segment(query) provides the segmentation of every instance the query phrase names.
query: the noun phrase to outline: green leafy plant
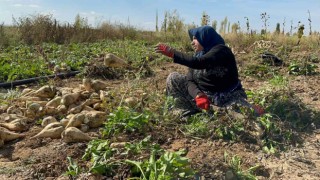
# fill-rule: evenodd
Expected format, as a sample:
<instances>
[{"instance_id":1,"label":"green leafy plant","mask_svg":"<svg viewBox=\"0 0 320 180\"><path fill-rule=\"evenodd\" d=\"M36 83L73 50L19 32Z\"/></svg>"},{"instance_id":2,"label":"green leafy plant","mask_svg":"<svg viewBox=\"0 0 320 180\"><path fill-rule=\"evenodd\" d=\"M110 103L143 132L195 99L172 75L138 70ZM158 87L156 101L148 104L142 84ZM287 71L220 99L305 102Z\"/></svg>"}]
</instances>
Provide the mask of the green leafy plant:
<instances>
[{"instance_id":1,"label":"green leafy plant","mask_svg":"<svg viewBox=\"0 0 320 180\"><path fill-rule=\"evenodd\" d=\"M43 121L43 119L39 119L34 123L37 125L41 125Z\"/></svg>"},{"instance_id":2,"label":"green leafy plant","mask_svg":"<svg viewBox=\"0 0 320 180\"><path fill-rule=\"evenodd\" d=\"M167 96L163 97L165 98L164 102L163 113L164 116L168 115L170 111L174 106L175 101L173 96Z\"/></svg>"},{"instance_id":3,"label":"green leafy plant","mask_svg":"<svg viewBox=\"0 0 320 180\"><path fill-rule=\"evenodd\" d=\"M316 73L317 66L314 64L309 63L305 63L299 64L301 63L294 63L294 62L290 64L288 68L289 74L296 75L312 75Z\"/></svg>"},{"instance_id":4,"label":"green leafy plant","mask_svg":"<svg viewBox=\"0 0 320 180\"><path fill-rule=\"evenodd\" d=\"M11 100L18 98L21 96L21 92L18 90L11 89L13 90L8 90L7 93L0 94L0 99Z\"/></svg>"},{"instance_id":5,"label":"green leafy plant","mask_svg":"<svg viewBox=\"0 0 320 180\"><path fill-rule=\"evenodd\" d=\"M272 154L277 153L281 151L286 149L289 144L293 144L300 143L303 141L299 135L298 137L299 132L305 131L313 123L317 122L316 113L304 104L299 97L296 96L294 92L290 91L287 89L281 89L269 88L262 91L252 92L248 93L248 98L250 94L250 99L254 100L255 103L261 104L265 107L267 113L264 114L256 119L264 131L263 130L263 135L260 140L260 144L265 153Z\"/></svg>"},{"instance_id":6,"label":"green leafy plant","mask_svg":"<svg viewBox=\"0 0 320 180\"><path fill-rule=\"evenodd\" d=\"M277 91L271 92L265 95L266 99L266 104L268 104L268 109L272 114L274 119L276 117L282 121L280 122L286 122L293 128L297 130L302 130L307 127L314 121L315 121L314 115L315 113L307 106L302 102L300 98L295 95L294 92L290 91L282 90Z\"/></svg>"},{"instance_id":7,"label":"green leafy plant","mask_svg":"<svg viewBox=\"0 0 320 180\"><path fill-rule=\"evenodd\" d=\"M152 151L149 160L142 162L141 162L129 160L124 161L129 164L134 165L141 174L140 179L147 180L165 180L178 179L180 178L185 179L193 177L194 173L194 172L190 167L189 160L185 157L181 156L186 153L182 150L181 150L177 152L171 152L167 151L163 154L157 159L157 155L158 151Z\"/></svg>"},{"instance_id":8,"label":"green leafy plant","mask_svg":"<svg viewBox=\"0 0 320 180\"><path fill-rule=\"evenodd\" d=\"M115 175L119 167L125 163L133 165L136 167L131 170L131 174L140 174L142 179L175 179L178 177L182 178L186 178L191 177L194 173L190 167L189 160L181 155L187 153L183 150L176 152L165 152L158 144L154 144L150 142L150 136L148 136L137 143L126 143L124 148L112 148L109 140L94 140L90 141L88 145L82 158L87 161L89 158L91 163L89 171L95 174L111 175ZM149 159L142 162L131 160L125 160L119 157L125 155L128 157L134 158L139 155L140 156L150 153ZM74 173L76 169L74 165L70 167L70 173Z\"/></svg>"},{"instance_id":9,"label":"green leafy plant","mask_svg":"<svg viewBox=\"0 0 320 180\"><path fill-rule=\"evenodd\" d=\"M233 122L228 122L223 124L219 124L216 128L214 132L217 137L220 138L230 140L238 140L240 136L244 130L244 126L243 121L239 120L237 120Z\"/></svg>"},{"instance_id":10,"label":"green leafy plant","mask_svg":"<svg viewBox=\"0 0 320 180\"><path fill-rule=\"evenodd\" d=\"M65 175L74 177L80 174L81 172L80 167L76 164L78 163L75 163L71 157L67 157L68 163L69 161L69 166L67 168L67 172L66 170Z\"/></svg>"},{"instance_id":11,"label":"green leafy plant","mask_svg":"<svg viewBox=\"0 0 320 180\"><path fill-rule=\"evenodd\" d=\"M267 90L259 90L257 91L246 91L246 92L248 99L249 99L254 102L252 103L254 104L258 104L264 106L266 104L267 98L266 100L266 95L264 94L268 93Z\"/></svg>"},{"instance_id":12,"label":"green leafy plant","mask_svg":"<svg viewBox=\"0 0 320 180\"><path fill-rule=\"evenodd\" d=\"M209 114L205 113L199 113L192 116L187 119L188 122L182 126L182 133L183 131L185 135L194 137L198 137L202 138L209 137L212 132L210 126L209 127L209 122L213 120L214 116L210 116Z\"/></svg>"},{"instance_id":13,"label":"green leafy plant","mask_svg":"<svg viewBox=\"0 0 320 180\"><path fill-rule=\"evenodd\" d=\"M251 167L246 170L242 170L244 169L242 164L242 160L239 156L235 155L231 157L230 158L227 152L224 152L224 157L225 161L227 164L231 169L233 173L236 177L238 179L255 180L257 180L257 178L254 174L254 172L258 167L259 169L260 165L258 165Z\"/></svg>"},{"instance_id":14,"label":"green leafy plant","mask_svg":"<svg viewBox=\"0 0 320 180\"><path fill-rule=\"evenodd\" d=\"M108 117L108 121L106 122L104 127L102 131L103 136L110 137L108 136L116 135L121 132L125 132L129 133L136 132L143 132L146 128L149 121L150 116L147 112L139 113L131 109L123 107L118 107L114 112L110 113Z\"/></svg>"},{"instance_id":15,"label":"green leafy plant","mask_svg":"<svg viewBox=\"0 0 320 180\"><path fill-rule=\"evenodd\" d=\"M271 73L270 75L271 70L270 72L270 67L266 65L254 64L253 65L249 65L244 71L244 74L248 76L253 76L251 77L259 78L261 79L266 77L270 77Z\"/></svg>"},{"instance_id":16,"label":"green leafy plant","mask_svg":"<svg viewBox=\"0 0 320 180\"><path fill-rule=\"evenodd\" d=\"M276 147L279 145L279 142L273 140L276 134L279 134L280 130L275 123L271 120L273 117L272 115L267 113L260 117L258 119L265 131L265 136L263 140L262 139L263 148L262 148L265 153L270 154L275 154L277 151Z\"/></svg>"},{"instance_id":17,"label":"green leafy plant","mask_svg":"<svg viewBox=\"0 0 320 180\"><path fill-rule=\"evenodd\" d=\"M101 174L110 175L114 174L114 171L120 163L119 161L113 158L113 156L117 150L110 148L110 144L109 140L103 140L97 139L99 140L94 140L90 141L85 151L85 153L82 158L82 159L86 160L90 159L90 160L92 164L90 167L89 171L96 174Z\"/></svg>"},{"instance_id":18,"label":"green leafy plant","mask_svg":"<svg viewBox=\"0 0 320 180\"><path fill-rule=\"evenodd\" d=\"M122 154L131 155L135 155L140 154L146 151L155 150L160 150L160 146L158 144L154 143L151 142L151 136L149 135L137 143L131 143L129 142L125 144L125 152Z\"/></svg>"},{"instance_id":19,"label":"green leafy plant","mask_svg":"<svg viewBox=\"0 0 320 180\"><path fill-rule=\"evenodd\" d=\"M54 43L41 43L37 46L21 44L21 45L13 47L9 46L9 47L0 52L0 82L17 80L39 76L49 75L53 74L51 65L60 65L65 64L72 70L76 70L80 71L84 70L86 65L87 65L98 55L106 52L110 52L129 61L128 63L132 66L137 77L148 77L153 75L153 72L148 63L149 61L149 55L147 59L145 54L150 54L150 50L145 45L144 41L122 40L112 41L114 40L108 40L92 43L73 43L62 45ZM119 74L123 74L127 71L121 70ZM126 47L124 48L118 48L120 47ZM109 71L115 71L114 69Z\"/></svg>"},{"instance_id":20,"label":"green leafy plant","mask_svg":"<svg viewBox=\"0 0 320 180\"><path fill-rule=\"evenodd\" d=\"M272 79L269 80L270 84L277 87L287 87L288 83L288 79L284 76L280 75L274 75Z\"/></svg>"}]
</instances>

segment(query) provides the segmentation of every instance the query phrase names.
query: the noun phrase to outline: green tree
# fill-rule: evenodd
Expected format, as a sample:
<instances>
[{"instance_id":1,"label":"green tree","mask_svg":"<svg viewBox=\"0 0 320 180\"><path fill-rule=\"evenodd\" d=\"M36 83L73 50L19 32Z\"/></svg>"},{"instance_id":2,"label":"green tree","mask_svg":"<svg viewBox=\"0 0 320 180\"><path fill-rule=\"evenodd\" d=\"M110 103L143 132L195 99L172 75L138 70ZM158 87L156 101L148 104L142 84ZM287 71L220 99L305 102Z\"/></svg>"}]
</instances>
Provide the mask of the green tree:
<instances>
[{"instance_id":1,"label":"green tree","mask_svg":"<svg viewBox=\"0 0 320 180\"><path fill-rule=\"evenodd\" d=\"M75 18L74 27L76 29L80 29L86 27L88 27L88 20L86 18L82 18L78 13Z\"/></svg>"},{"instance_id":2,"label":"green tree","mask_svg":"<svg viewBox=\"0 0 320 180\"><path fill-rule=\"evenodd\" d=\"M170 11L165 12L165 18L161 29L166 32L168 32L175 33L183 30L184 25L183 21L180 17L176 9L172 12L168 12Z\"/></svg>"},{"instance_id":3,"label":"green tree","mask_svg":"<svg viewBox=\"0 0 320 180\"><path fill-rule=\"evenodd\" d=\"M303 30L304 32L304 25L303 24L299 26L297 34L299 39L297 44L298 46L304 33Z\"/></svg>"},{"instance_id":4,"label":"green tree","mask_svg":"<svg viewBox=\"0 0 320 180\"><path fill-rule=\"evenodd\" d=\"M276 26L275 34L279 35L280 33L280 23L277 23Z\"/></svg>"},{"instance_id":5,"label":"green tree","mask_svg":"<svg viewBox=\"0 0 320 180\"><path fill-rule=\"evenodd\" d=\"M9 44L9 39L6 33L5 32L5 27L3 22L0 26L0 47L5 47L9 46L10 42Z\"/></svg>"}]
</instances>

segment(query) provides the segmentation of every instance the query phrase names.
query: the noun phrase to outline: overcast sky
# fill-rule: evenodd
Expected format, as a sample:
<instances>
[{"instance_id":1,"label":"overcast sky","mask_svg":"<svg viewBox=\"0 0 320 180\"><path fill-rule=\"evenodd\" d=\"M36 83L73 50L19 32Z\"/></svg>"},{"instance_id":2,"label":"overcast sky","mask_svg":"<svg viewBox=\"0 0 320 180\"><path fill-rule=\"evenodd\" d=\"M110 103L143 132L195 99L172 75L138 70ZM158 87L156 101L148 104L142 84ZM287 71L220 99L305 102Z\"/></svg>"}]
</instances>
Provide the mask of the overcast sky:
<instances>
[{"instance_id":1,"label":"overcast sky","mask_svg":"<svg viewBox=\"0 0 320 180\"><path fill-rule=\"evenodd\" d=\"M127 24L128 22L133 26L139 29L154 30L156 22L156 12L158 12L159 20L159 25L162 23L165 11L173 12L176 9L183 22L189 24L193 23L200 25L202 13L205 12L210 16L210 20L217 20L218 24L218 29L221 22L226 16L231 23L240 23L241 29L246 31L246 21L245 17L249 17L249 22L252 29L260 31L263 27L263 23L260 14L266 12L269 17L268 23L269 25L268 29L274 31L277 23L280 23L282 28L282 22L286 21L285 25L286 31L289 31L292 22L293 26L297 26L299 20L305 25L305 29L309 30L308 11L310 11L312 23L312 29L320 32L320 0L0 0L0 23L4 23L8 25L12 24L12 18L24 17L37 14L50 14L60 22L68 22L73 23L76 15L87 18L90 25L95 26L104 21L112 23L120 23Z\"/></svg>"}]
</instances>

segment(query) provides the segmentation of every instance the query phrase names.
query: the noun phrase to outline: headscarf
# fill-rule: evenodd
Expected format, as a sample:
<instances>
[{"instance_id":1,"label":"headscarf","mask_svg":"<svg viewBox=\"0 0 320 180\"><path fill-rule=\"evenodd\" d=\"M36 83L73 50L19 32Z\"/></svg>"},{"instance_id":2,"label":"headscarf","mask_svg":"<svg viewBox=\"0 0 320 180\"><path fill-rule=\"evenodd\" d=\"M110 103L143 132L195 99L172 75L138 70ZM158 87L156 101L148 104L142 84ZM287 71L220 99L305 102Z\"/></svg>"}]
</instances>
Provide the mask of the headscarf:
<instances>
[{"instance_id":1,"label":"headscarf","mask_svg":"<svg viewBox=\"0 0 320 180\"><path fill-rule=\"evenodd\" d=\"M225 42L223 38L210 26L202 26L200 27L191 29L187 32L189 32L189 36L192 42L193 38L194 35L196 38L203 47L205 49L201 52L197 52L196 56L200 56L206 53L213 47L219 44L225 45Z\"/></svg>"}]
</instances>

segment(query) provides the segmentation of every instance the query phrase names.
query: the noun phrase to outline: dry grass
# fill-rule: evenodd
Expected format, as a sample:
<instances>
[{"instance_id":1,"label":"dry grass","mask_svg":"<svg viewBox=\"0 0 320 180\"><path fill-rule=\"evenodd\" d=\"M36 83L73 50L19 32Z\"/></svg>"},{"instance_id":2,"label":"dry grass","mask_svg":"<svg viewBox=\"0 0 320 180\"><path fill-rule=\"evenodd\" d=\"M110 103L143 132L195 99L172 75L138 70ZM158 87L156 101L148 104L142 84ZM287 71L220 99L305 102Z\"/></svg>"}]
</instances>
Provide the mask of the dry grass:
<instances>
[{"instance_id":1,"label":"dry grass","mask_svg":"<svg viewBox=\"0 0 320 180\"><path fill-rule=\"evenodd\" d=\"M121 24L113 24L110 22L103 22L96 27L91 27L86 20L77 16L76 23L72 24L59 22L50 15L38 15L40 14L14 19L14 25L9 27L8 26L0 25L0 47L4 47L22 42L26 44L40 44L44 42L50 42L62 44L85 42L95 42L107 39L119 39L144 40L151 43L162 42L183 42L183 44L189 45L190 41L186 33L189 26L190 25L184 24L182 30L178 32L162 31L157 32L149 31L142 31L130 25ZM239 32L235 33L222 34L225 39L226 39L227 43L240 50L246 49L252 45L256 40L270 40L282 45L297 45L299 39L296 34L290 35L292 36L287 35L270 33L262 35L257 33L250 33ZM299 45L301 49L318 47L320 43L320 37L319 33L314 33L312 36L303 36Z\"/></svg>"}]
</instances>

